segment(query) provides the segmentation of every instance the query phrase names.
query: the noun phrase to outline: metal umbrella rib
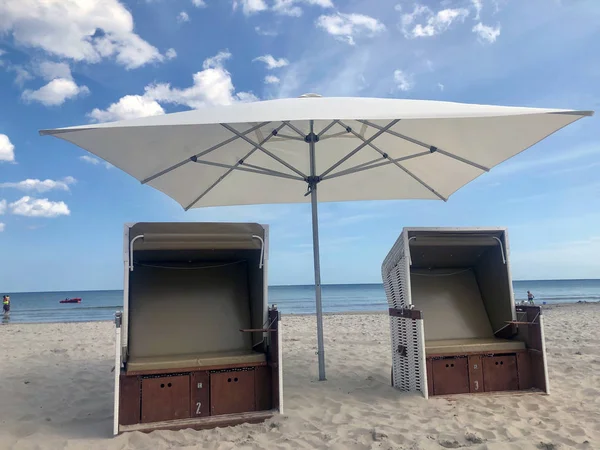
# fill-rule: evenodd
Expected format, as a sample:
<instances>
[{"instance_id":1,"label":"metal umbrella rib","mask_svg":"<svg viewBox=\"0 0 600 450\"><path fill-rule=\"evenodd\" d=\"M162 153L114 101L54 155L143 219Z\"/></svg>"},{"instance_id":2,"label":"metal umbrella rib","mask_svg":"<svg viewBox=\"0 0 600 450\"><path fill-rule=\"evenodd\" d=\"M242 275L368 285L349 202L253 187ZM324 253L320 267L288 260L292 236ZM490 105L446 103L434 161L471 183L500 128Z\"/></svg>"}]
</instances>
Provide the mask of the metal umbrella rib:
<instances>
[{"instance_id":1,"label":"metal umbrella rib","mask_svg":"<svg viewBox=\"0 0 600 450\"><path fill-rule=\"evenodd\" d=\"M443 201L447 201L447 198L445 197L414 174L403 166L402 166L398 160L394 160L390 158L388 154L384 152L374 145L372 141L369 142L353 130L348 127L354 136L361 140L379 153L393 164L399 168L412 178L434 194ZM379 132L387 131L382 128ZM339 123L343 126L345 125L341 122Z\"/></svg>"},{"instance_id":2,"label":"metal umbrella rib","mask_svg":"<svg viewBox=\"0 0 600 450\"><path fill-rule=\"evenodd\" d=\"M388 129L386 132L391 135L420 146L426 148L430 149L431 152L437 152L446 156L454 159L477 168L485 172L489 172L489 168L474 162L453 154L442 149L438 147L430 145L420 141ZM383 130L380 126L371 122L363 120L358 121L362 123L378 130Z\"/></svg>"},{"instance_id":3,"label":"metal umbrella rib","mask_svg":"<svg viewBox=\"0 0 600 450\"><path fill-rule=\"evenodd\" d=\"M387 126L377 132L371 137L365 141L344 157L324 171L320 176L323 177L325 176L354 155L363 148L365 147L384 133L398 122L399 122L399 118L391 121Z\"/></svg>"},{"instance_id":4,"label":"metal umbrella rib","mask_svg":"<svg viewBox=\"0 0 600 450\"><path fill-rule=\"evenodd\" d=\"M238 139L243 136L259 129L264 126L266 126L271 122L264 122L254 126L238 135L236 135L209 148L193 156L198 158L210 153L215 150L224 146ZM142 184L146 184L151 181L168 173L190 162L192 158L188 158L178 163L171 166L153 175L142 180Z\"/></svg>"},{"instance_id":5,"label":"metal umbrella rib","mask_svg":"<svg viewBox=\"0 0 600 450\"><path fill-rule=\"evenodd\" d=\"M276 171L266 168L245 163L239 162L235 165L230 165L211 161L199 160L194 160L195 163L224 168L240 171L283 178L300 181L305 181L303 178L281 172Z\"/></svg>"},{"instance_id":6,"label":"metal umbrella rib","mask_svg":"<svg viewBox=\"0 0 600 450\"><path fill-rule=\"evenodd\" d=\"M228 171L221 175L218 179L196 198L193 202L183 208L186 212L211 191L229 175L241 164L256 151L260 148L258 146L254 146L253 149L246 154L232 167ZM276 128L265 138L261 141L260 145L262 145L268 141L273 137L276 136L277 132L286 125L282 124Z\"/></svg>"},{"instance_id":7,"label":"metal umbrella rib","mask_svg":"<svg viewBox=\"0 0 600 450\"><path fill-rule=\"evenodd\" d=\"M300 130L288 121L283 121L284 124L299 135L303 141L304 140L306 139L306 135Z\"/></svg>"},{"instance_id":8,"label":"metal umbrella rib","mask_svg":"<svg viewBox=\"0 0 600 450\"><path fill-rule=\"evenodd\" d=\"M365 163L328 175L322 178L322 182L323 181L367 170L385 166L398 163L402 161L413 159L422 156L430 155L430 152L423 152L419 153L402 157L393 159L387 159L383 157L375 159Z\"/></svg>"},{"instance_id":9,"label":"metal umbrella rib","mask_svg":"<svg viewBox=\"0 0 600 450\"><path fill-rule=\"evenodd\" d=\"M258 144L253 141L245 136L239 133L234 129L227 124L223 123L221 125L247 142L256 147L263 152L278 162L299 175L304 178L307 176L290 164L286 162L268 150L264 148L261 144Z\"/></svg>"}]
</instances>

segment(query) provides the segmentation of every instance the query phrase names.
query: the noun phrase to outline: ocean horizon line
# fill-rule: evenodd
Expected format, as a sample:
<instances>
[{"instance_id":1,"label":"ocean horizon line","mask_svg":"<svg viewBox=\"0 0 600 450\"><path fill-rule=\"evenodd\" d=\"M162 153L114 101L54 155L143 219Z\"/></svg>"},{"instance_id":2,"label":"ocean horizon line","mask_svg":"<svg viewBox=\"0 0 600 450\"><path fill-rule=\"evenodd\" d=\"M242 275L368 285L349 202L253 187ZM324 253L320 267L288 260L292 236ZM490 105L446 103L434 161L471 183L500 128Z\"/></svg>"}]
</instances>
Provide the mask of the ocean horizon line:
<instances>
[{"instance_id":1,"label":"ocean horizon line","mask_svg":"<svg viewBox=\"0 0 600 450\"><path fill-rule=\"evenodd\" d=\"M53 290L20 291L7 291L2 293L23 294L35 294L46 293L50 294L54 293L73 292L114 292L123 291L123 288L118 288L116 289L75 289ZM555 278L549 278L547 279L513 279L512 282L529 282L533 283L538 282L544 282L555 281L559 282L570 281L600 281L600 278L563 278L559 279ZM383 282L364 282L362 283L323 283L321 287L330 286L334 287L345 286L368 286L383 285ZM267 287L314 287L314 284L311 283L307 284L276 284L270 285Z\"/></svg>"}]
</instances>

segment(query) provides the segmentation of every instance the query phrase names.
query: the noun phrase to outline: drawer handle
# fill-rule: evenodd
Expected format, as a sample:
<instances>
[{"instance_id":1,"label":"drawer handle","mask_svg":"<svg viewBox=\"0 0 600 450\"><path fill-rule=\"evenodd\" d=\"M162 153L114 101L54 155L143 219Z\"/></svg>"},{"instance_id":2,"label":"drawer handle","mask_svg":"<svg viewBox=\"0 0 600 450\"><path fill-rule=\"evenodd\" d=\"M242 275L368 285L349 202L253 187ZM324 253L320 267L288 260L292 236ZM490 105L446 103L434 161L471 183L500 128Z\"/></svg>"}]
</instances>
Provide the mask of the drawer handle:
<instances>
[{"instance_id":1,"label":"drawer handle","mask_svg":"<svg viewBox=\"0 0 600 450\"><path fill-rule=\"evenodd\" d=\"M495 365L503 365L503 361L499 361L501 362L495 362Z\"/></svg>"},{"instance_id":2,"label":"drawer handle","mask_svg":"<svg viewBox=\"0 0 600 450\"><path fill-rule=\"evenodd\" d=\"M228 378L228 383L231 383L232 381L234 382L238 382L238 378L237 377L232 380L232 378Z\"/></svg>"}]
</instances>

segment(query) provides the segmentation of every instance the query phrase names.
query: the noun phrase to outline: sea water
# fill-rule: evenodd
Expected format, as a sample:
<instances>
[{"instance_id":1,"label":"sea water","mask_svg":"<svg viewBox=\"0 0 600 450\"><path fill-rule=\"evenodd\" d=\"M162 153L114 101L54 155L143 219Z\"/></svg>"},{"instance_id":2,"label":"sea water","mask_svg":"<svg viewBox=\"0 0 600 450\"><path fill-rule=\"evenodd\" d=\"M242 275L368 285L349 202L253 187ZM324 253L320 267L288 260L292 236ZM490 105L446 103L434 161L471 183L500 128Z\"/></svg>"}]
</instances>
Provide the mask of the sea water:
<instances>
[{"instance_id":1,"label":"sea water","mask_svg":"<svg viewBox=\"0 0 600 450\"><path fill-rule=\"evenodd\" d=\"M70 322L112 320L116 311L122 309L123 301L123 291L117 290L105 291L80 291L17 293L5 292L11 296L11 315L2 319L2 323ZM514 281L515 298L517 302L527 299L527 289L533 292L537 304L571 303L581 301L596 302L600 301L600 280L548 280L544 281ZM340 312L385 311L388 307L384 290L382 284L347 284L343 285L324 285L322 289L323 310L330 313ZM283 314L315 314L315 301L314 286L310 285L301 286L270 286L269 291L269 304L276 303ZM82 297L82 302L78 304L59 304L60 299Z\"/></svg>"}]
</instances>

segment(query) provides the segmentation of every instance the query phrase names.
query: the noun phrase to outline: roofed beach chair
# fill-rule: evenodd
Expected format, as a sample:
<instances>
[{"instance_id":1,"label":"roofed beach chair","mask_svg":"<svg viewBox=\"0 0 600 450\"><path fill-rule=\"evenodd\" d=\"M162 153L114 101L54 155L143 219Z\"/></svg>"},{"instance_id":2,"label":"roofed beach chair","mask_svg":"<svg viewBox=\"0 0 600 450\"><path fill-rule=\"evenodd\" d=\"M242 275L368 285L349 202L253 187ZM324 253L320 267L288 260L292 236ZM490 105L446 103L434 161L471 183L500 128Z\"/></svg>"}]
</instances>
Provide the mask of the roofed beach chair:
<instances>
[{"instance_id":1,"label":"roofed beach chair","mask_svg":"<svg viewBox=\"0 0 600 450\"><path fill-rule=\"evenodd\" d=\"M132 430L147 431L158 429L207 428L262 421L282 410L281 338L280 316L276 306L267 307L267 263L268 227L259 224L205 223L137 223L126 225L124 239L125 281L123 314L117 316L117 342L115 392L115 434Z\"/></svg>"},{"instance_id":2,"label":"roofed beach chair","mask_svg":"<svg viewBox=\"0 0 600 450\"><path fill-rule=\"evenodd\" d=\"M510 271L507 230L499 228L405 228L384 261L382 273L389 308L392 349L392 385L400 390L421 392L424 396L469 393L536 390L549 393L542 311L539 306L515 306Z\"/></svg>"}]
</instances>

